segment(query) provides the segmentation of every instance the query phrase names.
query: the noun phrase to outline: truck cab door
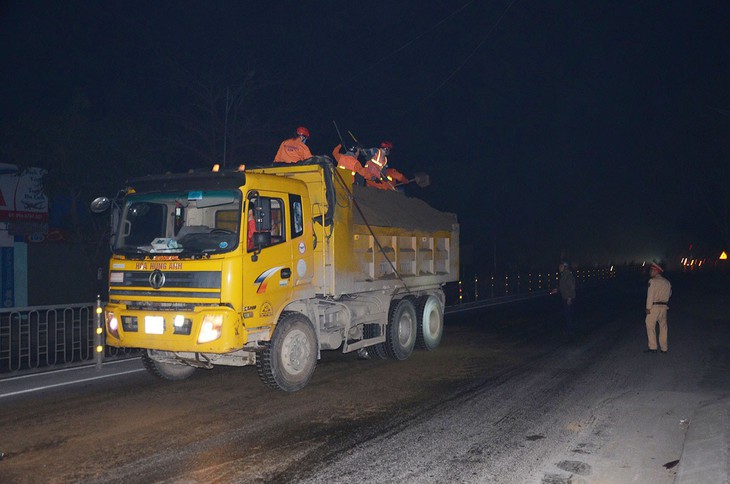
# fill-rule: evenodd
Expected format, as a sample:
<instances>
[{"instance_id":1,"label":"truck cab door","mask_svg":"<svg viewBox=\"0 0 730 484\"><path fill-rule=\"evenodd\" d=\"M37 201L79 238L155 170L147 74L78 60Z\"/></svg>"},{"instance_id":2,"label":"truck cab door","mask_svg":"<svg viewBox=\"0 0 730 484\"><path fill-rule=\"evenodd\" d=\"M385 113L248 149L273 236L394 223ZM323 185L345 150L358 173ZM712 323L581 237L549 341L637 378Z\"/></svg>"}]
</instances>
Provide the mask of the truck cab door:
<instances>
[{"instance_id":1,"label":"truck cab door","mask_svg":"<svg viewBox=\"0 0 730 484\"><path fill-rule=\"evenodd\" d=\"M303 291L293 296L305 298L304 292L313 290L311 288L314 276L314 243L312 221L304 205L307 201L299 194L289 194L289 204L290 222L288 226L291 242L293 269L293 286L296 291Z\"/></svg>"},{"instance_id":2,"label":"truck cab door","mask_svg":"<svg viewBox=\"0 0 730 484\"><path fill-rule=\"evenodd\" d=\"M292 244L289 233L286 229L290 219L288 199L288 194L276 192L259 191L248 195L245 209L247 214L246 235L246 249L244 255L243 290L244 306L252 309L253 317L259 320L250 322L256 326L273 323L278 310L291 299L293 290L293 274L295 270L292 261Z\"/></svg>"}]
</instances>

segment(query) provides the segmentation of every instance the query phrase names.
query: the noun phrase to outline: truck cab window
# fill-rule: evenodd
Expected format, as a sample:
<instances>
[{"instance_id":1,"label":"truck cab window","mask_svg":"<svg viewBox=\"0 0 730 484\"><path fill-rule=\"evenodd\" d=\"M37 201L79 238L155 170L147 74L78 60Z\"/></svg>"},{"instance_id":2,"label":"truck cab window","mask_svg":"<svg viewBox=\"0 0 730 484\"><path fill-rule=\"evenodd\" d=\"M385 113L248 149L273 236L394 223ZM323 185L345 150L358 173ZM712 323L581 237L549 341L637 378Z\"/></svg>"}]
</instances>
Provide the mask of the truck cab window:
<instances>
[{"instance_id":1,"label":"truck cab window","mask_svg":"<svg viewBox=\"0 0 730 484\"><path fill-rule=\"evenodd\" d=\"M281 199L271 199L271 213L272 229L271 227L272 244L283 242L285 238L283 222L283 204Z\"/></svg>"},{"instance_id":2,"label":"truck cab window","mask_svg":"<svg viewBox=\"0 0 730 484\"><path fill-rule=\"evenodd\" d=\"M139 202L130 204L127 212L126 223L121 233L124 244L134 246L147 244L153 239L165 236L165 222L166 206L158 203Z\"/></svg>"},{"instance_id":3,"label":"truck cab window","mask_svg":"<svg viewBox=\"0 0 730 484\"><path fill-rule=\"evenodd\" d=\"M265 230L270 236L264 245L260 247L261 249L282 243L286 241L285 222L284 204L283 200L279 198L261 197L258 203L268 209L267 219L270 224L270 230ZM247 211L247 247L248 251L252 251L256 249L253 236L254 233L264 231L262 227L262 221L256 221L256 209L257 199L253 198L249 200Z\"/></svg>"},{"instance_id":4,"label":"truck cab window","mask_svg":"<svg viewBox=\"0 0 730 484\"><path fill-rule=\"evenodd\" d=\"M234 250L238 246L242 195L240 190L230 190L174 191L157 191L149 193L131 194L127 197L122 210L115 241L112 248L115 253L139 256L146 254L175 254L179 257L197 257Z\"/></svg>"},{"instance_id":5,"label":"truck cab window","mask_svg":"<svg viewBox=\"0 0 730 484\"><path fill-rule=\"evenodd\" d=\"M289 197L290 204L291 222L291 235L292 239L301 236L303 233L303 220L301 196L299 195L290 194Z\"/></svg>"}]
</instances>

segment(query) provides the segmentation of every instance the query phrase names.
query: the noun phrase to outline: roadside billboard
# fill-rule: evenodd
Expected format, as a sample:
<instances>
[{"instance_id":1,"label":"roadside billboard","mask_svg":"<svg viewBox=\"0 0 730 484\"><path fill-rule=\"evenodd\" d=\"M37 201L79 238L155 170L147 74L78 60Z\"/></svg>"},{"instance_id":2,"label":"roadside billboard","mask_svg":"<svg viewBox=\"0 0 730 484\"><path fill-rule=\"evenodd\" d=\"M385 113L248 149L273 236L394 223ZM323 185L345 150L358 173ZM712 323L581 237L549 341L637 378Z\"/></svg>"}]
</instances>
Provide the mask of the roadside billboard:
<instances>
[{"instance_id":1,"label":"roadside billboard","mask_svg":"<svg viewBox=\"0 0 730 484\"><path fill-rule=\"evenodd\" d=\"M42 179L46 171L40 168L31 167L19 170L17 166L9 164L0 164L0 230L6 230L12 235L24 235L47 232L48 226L48 200L43 191Z\"/></svg>"}]
</instances>

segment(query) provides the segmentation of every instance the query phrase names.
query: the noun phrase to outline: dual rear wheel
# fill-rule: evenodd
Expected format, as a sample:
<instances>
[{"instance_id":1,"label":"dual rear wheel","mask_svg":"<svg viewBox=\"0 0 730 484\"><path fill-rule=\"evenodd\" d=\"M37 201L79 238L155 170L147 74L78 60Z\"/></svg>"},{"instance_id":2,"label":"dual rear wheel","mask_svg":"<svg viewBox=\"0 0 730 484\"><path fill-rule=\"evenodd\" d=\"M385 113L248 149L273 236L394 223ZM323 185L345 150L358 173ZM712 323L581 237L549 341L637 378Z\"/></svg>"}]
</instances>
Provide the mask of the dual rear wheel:
<instances>
[{"instance_id":1,"label":"dual rear wheel","mask_svg":"<svg viewBox=\"0 0 730 484\"><path fill-rule=\"evenodd\" d=\"M386 342L369 347L368 354L380 359L390 358L398 360L404 360L410 356L414 348L424 349L430 351L434 350L439 346L443 333L443 310L439 299L432 295L426 295L416 298L407 297L391 303L386 330Z\"/></svg>"},{"instance_id":2,"label":"dual rear wheel","mask_svg":"<svg viewBox=\"0 0 730 484\"><path fill-rule=\"evenodd\" d=\"M401 361L407 359L411 354L415 346L417 335L417 318L414 306L410 298L403 298L391 304L388 319L389 324L386 328L386 339L385 346L388 354L391 358Z\"/></svg>"},{"instance_id":3,"label":"dual rear wheel","mask_svg":"<svg viewBox=\"0 0 730 484\"><path fill-rule=\"evenodd\" d=\"M438 347L441 341L443 333L443 309L441 303L437 297L432 295L420 296L416 301L416 307L418 335L416 343L416 348L432 351Z\"/></svg>"}]
</instances>

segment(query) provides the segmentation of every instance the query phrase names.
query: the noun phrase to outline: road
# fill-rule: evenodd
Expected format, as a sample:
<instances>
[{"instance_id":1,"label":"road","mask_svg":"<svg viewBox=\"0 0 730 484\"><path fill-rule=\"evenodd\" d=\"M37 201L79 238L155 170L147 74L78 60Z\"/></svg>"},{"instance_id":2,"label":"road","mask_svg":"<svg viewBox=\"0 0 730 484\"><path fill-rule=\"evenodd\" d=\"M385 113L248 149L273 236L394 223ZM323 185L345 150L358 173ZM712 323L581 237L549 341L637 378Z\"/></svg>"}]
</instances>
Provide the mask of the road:
<instances>
[{"instance_id":1,"label":"road","mask_svg":"<svg viewBox=\"0 0 730 484\"><path fill-rule=\"evenodd\" d=\"M554 296L525 303L448 315L442 346L433 352L420 351L404 362L367 360L326 351L309 386L293 395L272 391L260 384L254 368L217 368L176 383L161 383L142 371L139 360L116 364L113 377L102 377L92 369L81 370L86 377L73 376L72 370L49 378L57 382L65 378L86 381L61 387L44 380L41 391L21 392L18 380L0 382L0 482L329 482L608 483L673 483L687 430L699 405L728 397L730 385L730 299L727 278L721 283L715 279L676 277L670 312L670 351L667 355L643 353L646 337L643 322L643 286L623 284L617 290L579 295L577 315L585 332L574 341L565 341L559 333L560 307Z\"/></svg>"}]
</instances>

